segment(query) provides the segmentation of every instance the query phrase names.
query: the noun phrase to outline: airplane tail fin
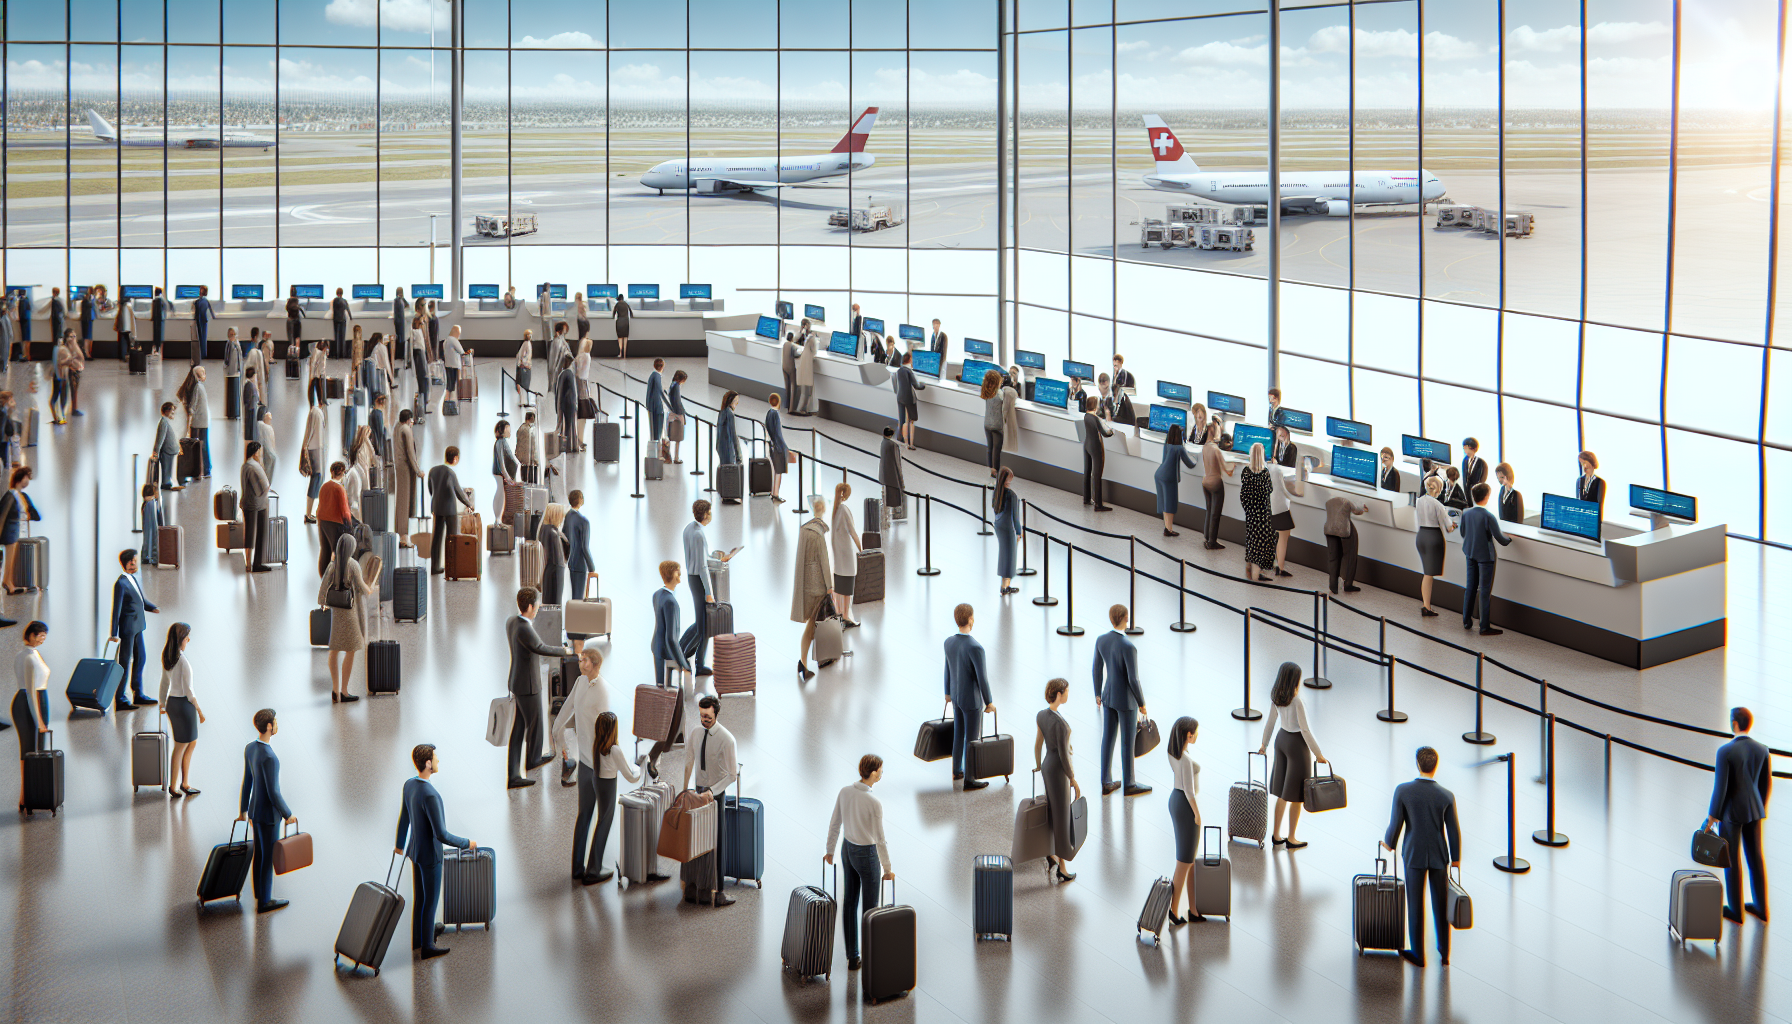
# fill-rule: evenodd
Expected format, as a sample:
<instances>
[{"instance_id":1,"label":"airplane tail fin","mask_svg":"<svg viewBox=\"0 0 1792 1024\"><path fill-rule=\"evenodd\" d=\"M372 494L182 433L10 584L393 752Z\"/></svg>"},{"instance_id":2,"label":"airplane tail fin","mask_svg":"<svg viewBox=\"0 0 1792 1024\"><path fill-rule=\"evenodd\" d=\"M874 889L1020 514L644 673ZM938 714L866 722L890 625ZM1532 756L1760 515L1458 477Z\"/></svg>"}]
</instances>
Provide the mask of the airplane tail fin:
<instances>
[{"instance_id":1,"label":"airplane tail fin","mask_svg":"<svg viewBox=\"0 0 1792 1024\"><path fill-rule=\"evenodd\" d=\"M835 153L863 153L868 139L877 117L879 108L874 106L865 109L854 122L847 132L831 151Z\"/></svg>"},{"instance_id":2,"label":"airplane tail fin","mask_svg":"<svg viewBox=\"0 0 1792 1024\"><path fill-rule=\"evenodd\" d=\"M94 110L90 109L87 114L92 133L96 139L107 141L113 141L117 140L117 134L110 124Z\"/></svg>"},{"instance_id":3,"label":"airplane tail fin","mask_svg":"<svg viewBox=\"0 0 1792 1024\"><path fill-rule=\"evenodd\" d=\"M1199 170L1198 166L1185 151L1177 138L1160 116L1146 113L1143 118L1150 148L1156 161L1156 167L1159 173L1177 171L1186 172Z\"/></svg>"}]
</instances>

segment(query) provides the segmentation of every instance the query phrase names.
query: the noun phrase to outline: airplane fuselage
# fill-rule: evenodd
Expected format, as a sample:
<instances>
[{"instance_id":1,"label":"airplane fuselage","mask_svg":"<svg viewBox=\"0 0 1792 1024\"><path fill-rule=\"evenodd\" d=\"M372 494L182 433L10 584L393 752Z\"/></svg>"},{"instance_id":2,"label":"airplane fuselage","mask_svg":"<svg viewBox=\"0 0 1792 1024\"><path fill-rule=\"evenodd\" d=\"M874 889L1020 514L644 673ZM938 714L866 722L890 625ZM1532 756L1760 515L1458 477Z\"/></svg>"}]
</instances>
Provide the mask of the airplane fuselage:
<instances>
[{"instance_id":1,"label":"airplane fuselage","mask_svg":"<svg viewBox=\"0 0 1792 1024\"><path fill-rule=\"evenodd\" d=\"M152 135L126 134L123 138L96 136L96 141L128 148L157 148L207 150L225 148L255 148L266 149L274 146L274 140L267 137L226 133L222 136L206 135L176 134L171 132L165 136L159 133Z\"/></svg>"},{"instance_id":2,"label":"airplane fuselage","mask_svg":"<svg viewBox=\"0 0 1792 1024\"><path fill-rule=\"evenodd\" d=\"M1439 179L1427 171L1360 171L1353 174L1341 171L1285 171L1278 182L1284 208L1302 205L1296 200L1313 200L1306 205L1333 202L1351 202L1359 206L1392 205L1414 205L1441 200L1447 191ZM1153 189L1182 194L1224 204L1267 204L1270 194L1268 171L1238 172L1209 172L1193 171L1144 175L1143 182Z\"/></svg>"},{"instance_id":3,"label":"airplane fuselage","mask_svg":"<svg viewBox=\"0 0 1792 1024\"><path fill-rule=\"evenodd\" d=\"M641 176L640 181L646 187L660 189L691 189L693 181L730 179L773 180L785 184L794 184L833 177L868 168L875 163L875 156L862 153L828 153L784 158L750 157L663 161Z\"/></svg>"}]
</instances>

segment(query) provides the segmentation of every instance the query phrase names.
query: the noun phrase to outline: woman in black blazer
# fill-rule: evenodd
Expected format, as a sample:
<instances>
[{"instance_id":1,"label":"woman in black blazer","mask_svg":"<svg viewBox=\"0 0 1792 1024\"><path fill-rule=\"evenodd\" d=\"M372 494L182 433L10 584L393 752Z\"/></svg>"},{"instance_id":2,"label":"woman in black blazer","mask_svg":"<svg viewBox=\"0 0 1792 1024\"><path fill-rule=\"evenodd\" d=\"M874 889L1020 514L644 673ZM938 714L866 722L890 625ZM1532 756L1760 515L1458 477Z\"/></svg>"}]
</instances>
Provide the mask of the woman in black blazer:
<instances>
[{"instance_id":1,"label":"woman in black blazer","mask_svg":"<svg viewBox=\"0 0 1792 1024\"><path fill-rule=\"evenodd\" d=\"M1515 489L1515 472L1509 463L1502 462L1494 469L1499 492L1498 517L1501 521L1523 524L1524 520L1524 500L1521 492Z\"/></svg>"},{"instance_id":2,"label":"woman in black blazer","mask_svg":"<svg viewBox=\"0 0 1792 1024\"><path fill-rule=\"evenodd\" d=\"M1600 505L1602 510L1605 491L1605 481L1597 475L1598 463L1596 455L1590 451L1583 451L1579 454L1578 461L1581 473L1576 482L1576 493L1579 500L1595 502Z\"/></svg>"},{"instance_id":3,"label":"woman in black blazer","mask_svg":"<svg viewBox=\"0 0 1792 1024\"><path fill-rule=\"evenodd\" d=\"M543 573L541 583L541 597L543 605L561 605L567 564L570 553L570 544L566 538L562 526L568 507L559 502L547 505L537 537L543 549Z\"/></svg>"},{"instance_id":4,"label":"woman in black blazer","mask_svg":"<svg viewBox=\"0 0 1792 1024\"><path fill-rule=\"evenodd\" d=\"M1380 489L1399 492L1401 488L1401 473L1394 463L1394 454L1391 448L1383 447L1380 451L1380 464L1381 470Z\"/></svg>"},{"instance_id":5,"label":"woman in black blazer","mask_svg":"<svg viewBox=\"0 0 1792 1024\"><path fill-rule=\"evenodd\" d=\"M1045 858L1048 882L1056 875L1057 880L1068 882L1077 877L1066 870L1066 862L1076 854L1071 827L1072 800L1082 800L1083 793L1074 775L1070 742L1070 727L1061 710L1068 699L1070 683L1061 677L1048 681L1045 691L1048 706L1036 715L1035 763L1042 775L1053 830L1053 853Z\"/></svg>"}]
</instances>

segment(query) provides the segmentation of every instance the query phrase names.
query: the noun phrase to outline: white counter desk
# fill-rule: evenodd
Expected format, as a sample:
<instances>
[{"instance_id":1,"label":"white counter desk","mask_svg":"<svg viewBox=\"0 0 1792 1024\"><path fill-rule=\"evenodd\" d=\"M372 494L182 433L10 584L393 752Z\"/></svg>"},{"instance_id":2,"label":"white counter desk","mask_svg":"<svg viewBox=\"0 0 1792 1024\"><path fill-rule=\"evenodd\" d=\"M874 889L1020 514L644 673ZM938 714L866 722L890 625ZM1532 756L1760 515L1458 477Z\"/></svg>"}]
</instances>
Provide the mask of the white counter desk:
<instances>
[{"instance_id":1,"label":"white counter desk","mask_svg":"<svg viewBox=\"0 0 1792 1024\"><path fill-rule=\"evenodd\" d=\"M1648 667L1721 646L1725 643L1726 529L1722 524L1671 527L1651 532L1607 520L1602 543L1584 541L1527 524L1501 524L1513 543L1501 549L1494 591L1494 619L1499 625L1632 667ZM1359 581L1417 597L1420 576L1411 496L1311 473L1303 495L1289 494L1296 526L1289 548L1290 560L1325 571L1324 504L1339 494L1369 508L1356 520L1360 541ZM1081 492L1081 415L1024 401L1018 408L1019 448L1003 457L1020 477ZM890 368L822 352L817 360L815 390L820 416L874 431L894 423L895 407ZM983 401L973 386L922 377L918 445L984 465ZM741 329L708 333L710 383L762 399L783 386L779 344ZM1105 441L1108 500L1148 514L1155 513L1155 473L1163 458L1163 435L1119 429ZM1465 565L1454 534L1446 545L1445 571L1434 590L1434 605L1460 611ZM1197 530L1206 515L1199 471L1183 470L1178 523ZM1228 477L1221 536L1240 545L1244 534L1236 477ZM1416 474L1403 465L1403 482L1416 487ZM1323 450L1303 444L1303 453L1321 455Z\"/></svg>"}]
</instances>

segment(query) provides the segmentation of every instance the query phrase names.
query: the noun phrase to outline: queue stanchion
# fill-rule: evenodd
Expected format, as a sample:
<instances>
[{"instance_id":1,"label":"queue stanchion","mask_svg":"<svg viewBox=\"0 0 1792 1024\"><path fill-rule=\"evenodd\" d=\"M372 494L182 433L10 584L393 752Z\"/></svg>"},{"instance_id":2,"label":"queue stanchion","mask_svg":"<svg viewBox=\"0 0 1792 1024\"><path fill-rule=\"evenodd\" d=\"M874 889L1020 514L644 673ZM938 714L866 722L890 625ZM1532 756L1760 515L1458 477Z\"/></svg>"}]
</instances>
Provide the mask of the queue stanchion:
<instances>
[{"instance_id":1,"label":"queue stanchion","mask_svg":"<svg viewBox=\"0 0 1792 1024\"><path fill-rule=\"evenodd\" d=\"M816 475L817 471L817 460L815 456L815 439L818 432L812 427L810 431L811 439L811 451L809 456L810 464L810 493L815 494L820 493L817 489ZM798 456L799 460L797 476L799 486L801 481L801 454L799 451ZM843 474L842 481L845 482L845 472L843 467ZM877 525L881 528L881 523Z\"/></svg>"},{"instance_id":2,"label":"queue stanchion","mask_svg":"<svg viewBox=\"0 0 1792 1024\"><path fill-rule=\"evenodd\" d=\"M1483 731L1483 711L1484 691L1483 682L1485 654L1477 654L1475 693L1475 730L1462 734L1462 738L1465 742L1478 745L1490 745L1496 742L1495 735Z\"/></svg>"},{"instance_id":3,"label":"queue stanchion","mask_svg":"<svg viewBox=\"0 0 1792 1024\"><path fill-rule=\"evenodd\" d=\"M1539 694L1538 717L1540 731L1539 736L1539 752L1546 750L1550 741L1548 733L1548 687L1546 681L1538 680ZM1553 769L1553 757L1540 755L1540 773L1532 780L1539 784L1546 784Z\"/></svg>"},{"instance_id":4,"label":"queue stanchion","mask_svg":"<svg viewBox=\"0 0 1792 1024\"><path fill-rule=\"evenodd\" d=\"M1037 575L1038 571L1030 567L1028 557L1028 547L1026 542L1027 528L1027 510L1029 505L1026 501L1022 500L1020 511L1022 528L1021 539L1021 565L1015 575L1023 577Z\"/></svg>"},{"instance_id":5,"label":"queue stanchion","mask_svg":"<svg viewBox=\"0 0 1792 1024\"><path fill-rule=\"evenodd\" d=\"M925 513L924 542L925 563L923 567L917 570L917 575L924 576L937 576L942 571L932 566L931 559L931 532L932 518L931 493L925 495Z\"/></svg>"},{"instance_id":6,"label":"queue stanchion","mask_svg":"<svg viewBox=\"0 0 1792 1024\"><path fill-rule=\"evenodd\" d=\"M141 485L139 481L139 453L132 453L132 495L141 493ZM133 525L131 533L143 533L143 525L140 518L140 503L133 501L131 517Z\"/></svg>"},{"instance_id":7,"label":"queue stanchion","mask_svg":"<svg viewBox=\"0 0 1792 1024\"><path fill-rule=\"evenodd\" d=\"M1136 537L1129 534L1128 600L1127 604L1128 620L1128 627L1123 631L1125 635L1132 636L1142 635L1145 631L1138 623L1136 611Z\"/></svg>"},{"instance_id":8,"label":"queue stanchion","mask_svg":"<svg viewBox=\"0 0 1792 1024\"><path fill-rule=\"evenodd\" d=\"M709 450L709 470L704 489L704 493L717 493L714 484L716 479L715 468L716 448L715 427L712 422L709 426L710 441Z\"/></svg>"},{"instance_id":9,"label":"queue stanchion","mask_svg":"<svg viewBox=\"0 0 1792 1024\"><path fill-rule=\"evenodd\" d=\"M693 461L695 468L689 471L689 475L703 475L701 451L702 431L698 430L692 432L693 453L694 457ZM712 439L712 458L713 456L713 437Z\"/></svg>"},{"instance_id":10,"label":"queue stanchion","mask_svg":"<svg viewBox=\"0 0 1792 1024\"><path fill-rule=\"evenodd\" d=\"M1186 599L1187 595L1186 580L1187 561L1179 558L1178 600L1179 604L1178 620L1169 626L1172 631L1182 633L1195 632L1198 626L1186 619Z\"/></svg>"},{"instance_id":11,"label":"queue stanchion","mask_svg":"<svg viewBox=\"0 0 1792 1024\"><path fill-rule=\"evenodd\" d=\"M1065 604L1067 613L1065 624L1057 628L1056 632L1060 635L1073 637L1084 635L1084 629L1074 624L1074 546L1065 540L1066 554L1066 591Z\"/></svg>"},{"instance_id":12,"label":"queue stanchion","mask_svg":"<svg viewBox=\"0 0 1792 1024\"><path fill-rule=\"evenodd\" d=\"M1547 765L1545 772L1546 780L1546 829L1533 832L1532 839L1538 844L1550 847L1566 847L1569 843L1569 837L1555 830L1555 813L1556 809L1554 773L1555 747L1555 717L1552 712L1544 716L1547 740L1544 753L1544 760Z\"/></svg>"},{"instance_id":13,"label":"queue stanchion","mask_svg":"<svg viewBox=\"0 0 1792 1024\"><path fill-rule=\"evenodd\" d=\"M1247 607L1244 615L1242 639L1242 676L1243 706L1230 712L1232 718L1243 721L1255 721L1262 718L1262 712L1252 708L1250 701L1250 669L1251 661L1250 648L1252 611Z\"/></svg>"},{"instance_id":14,"label":"queue stanchion","mask_svg":"<svg viewBox=\"0 0 1792 1024\"><path fill-rule=\"evenodd\" d=\"M1385 709L1377 712L1376 716L1380 721L1397 724L1408 721L1408 715L1396 709L1395 694L1395 678L1396 662L1386 654L1386 637L1387 621L1384 615L1379 621L1380 633L1379 646L1381 663L1387 670L1387 687L1388 703Z\"/></svg>"},{"instance_id":15,"label":"queue stanchion","mask_svg":"<svg viewBox=\"0 0 1792 1024\"><path fill-rule=\"evenodd\" d=\"M1042 546L1044 558L1044 593L1040 596L1034 598L1032 603L1038 606L1047 607L1055 606L1059 603L1057 598L1053 597L1050 592L1051 577L1050 572L1050 553L1052 541L1048 533L1042 533Z\"/></svg>"},{"instance_id":16,"label":"queue stanchion","mask_svg":"<svg viewBox=\"0 0 1792 1024\"><path fill-rule=\"evenodd\" d=\"M795 474L796 485L799 493L799 499L797 507L792 510L792 514L805 515L810 511L806 506L807 495L802 484L802 465L803 455L800 451L795 453L797 460L797 470Z\"/></svg>"},{"instance_id":17,"label":"queue stanchion","mask_svg":"<svg viewBox=\"0 0 1792 1024\"><path fill-rule=\"evenodd\" d=\"M1309 688L1323 690L1331 687L1332 683L1322 675L1321 661L1321 606L1325 597L1321 591L1315 590L1313 594L1313 676L1304 681L1303 685Z\"/></svg>"},{"instance_id":18,"label":"queue stanchion","mask_svg":"<svg viewBox=\"0 0 1792 1024\"><path fill-rule=\"evenodd\" d=\"M514 382L514 377L506 370L500 366L500 396L501 404L500 411L497 415L499 419L508 419L507 404L507 389L504 383L505 378L508 377Z\"/></svg>"},{"instance_id":19,"label":"queue stanchion","mask_svg":"<svg viewBox=\"0 0 1792 1024\"><path fill-rule=\"evenodd\" d=\"M642 461L641 448L641 435L644 431L636 430L634 438L634 464L635 486L634 491L629 497L638 499L646 497L641 485L641 465Z\"/></svg>"},{"instance_id":20,"label":"queue stanchion","mask_svg":"<svg viewBox=\"0 0 1792 1024\"><path fill-rule=\"evenodd\" d=\"M977 536L993 536L994 532L989 522L989 487L980 488L982 500L982 508L980 526Z\"/></svg>"},{"instance_id":21,"label":"queue stanchion","mask_svg":"<svg viewBox=\"0 0 1792 1024\"><path fill-rule=\"evenodd\" d=\"M629 401L623 392L617 392L618 397L622 398L622 413L619 418L622 422L622 432L619 436L624 439L629 438L640 431L631 431L629 422ZM602 385L598 385L600 394L602 390Z\"/></svg>"},{"instance_id":22,"label":"queue stanchion","mask_svg":"<svg viewBox=\"0 0 1792 1024\"><path fill-rule=\"evenodd\" d=\"M1508 849L1506 854L1493 859L1493 866L1505 873L1521 874L1528 872L1531 867L1529 862L1516 856L1515 837L1515 753L1507 753L1487 761L1479 762L1477 767L1498 762L1506 762L1508 770Z\"/></svg>"}]
</instances>

